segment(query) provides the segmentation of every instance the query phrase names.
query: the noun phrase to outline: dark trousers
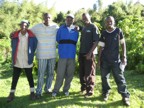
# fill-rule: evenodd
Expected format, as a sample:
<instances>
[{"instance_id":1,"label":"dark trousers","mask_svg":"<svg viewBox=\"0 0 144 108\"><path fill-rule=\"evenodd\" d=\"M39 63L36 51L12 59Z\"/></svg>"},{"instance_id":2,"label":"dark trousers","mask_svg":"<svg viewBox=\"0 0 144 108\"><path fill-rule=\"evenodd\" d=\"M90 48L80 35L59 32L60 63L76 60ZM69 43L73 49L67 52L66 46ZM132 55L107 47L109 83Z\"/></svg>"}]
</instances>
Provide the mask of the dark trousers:
<instances>
[{"instance_id":1,"label":"dark trousers","mask_svg":"<svg viewBox=\"0 0 144 108\"><path fill-rule=\"evenodd\" d=\"M111 89L109 81L110 73L112 71L113 76L118 88L117 88L119 93L123 96L121 97L129 97L130 94L129 93L127 89L126 82L123 72L120 70L119 65L121 63L115 62L111 63L104 61L102 61L101 64L101 69L100 67L101 71L102 86L102 90L103 94L109 93L110 89Z\"/></svg>"},{"instance_id":2,"label":"dark trousers","mask_svg":"<svg viewBox=\"0 0 144 108\"><path fill-rule=\"evenodd\" d=\"M12 81L11 90L15 90L17 85L18 80L21 73L22 68L21 70L21 68L13 67L13 74ZM30 88L34 88L34 84L32 72L32 68L24 68L26 75L27 79L29 83Z\"/></svg>"},{"instance_id":3,"label":"dark trousers","mask_svg":"<svg viewBox=\"0 0 144 108\"><path fill-rule=\"evenodd\" d=\"M96 69L95 58L93 54L90 60L88 60L86 59L85 54L79 54L79 74L81 86L81 91L82 91L86 90L88 94L89 93L93 93L94 92L95 78L95 67Z\"/></svg>"}]
</instances>

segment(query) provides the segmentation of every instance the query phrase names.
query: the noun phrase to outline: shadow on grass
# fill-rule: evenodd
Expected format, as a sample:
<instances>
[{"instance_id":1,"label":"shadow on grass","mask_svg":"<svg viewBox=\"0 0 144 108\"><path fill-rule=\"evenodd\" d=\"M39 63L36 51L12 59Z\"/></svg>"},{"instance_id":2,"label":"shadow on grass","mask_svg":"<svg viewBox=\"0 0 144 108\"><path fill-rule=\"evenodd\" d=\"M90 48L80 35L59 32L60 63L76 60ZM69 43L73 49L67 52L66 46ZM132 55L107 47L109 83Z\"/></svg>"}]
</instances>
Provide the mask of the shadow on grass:
<instances>
[{"instance_id":1,"label":"shadow on grass","mask_svg":"<svg viewBox=\"0 0 144 108\"><path fill-rule=\"evenodd\" d=\"M107 102L109 103L101 101L102 100L101 96L98 96L94 97L96 96L89 98L83 98L85 97L81 95L80 96L78 92L74 92L70 93L70 96L66 97L63 93L59 93L57 97L55 98L51 97L51 94L44 94L42 98L38 100L34 100L34 101L29 100L29 95L18 97L17 95L14 100L15 101L13 101L9 103L6 102L6 97L1 97L0 100L0 108L58 108L56 107L65 108L69 108L73 107L75 108L79 107L79 108L83 107L92 108L115 108L119 106L122 106L122 102L121 101Z\"/></svg>"},{"instance_id":2,"label":"shadow on grass","mask_svg":"<svg viewBox=\"0 0 144 108\"><path fill-rule=\"evenodd\" d=\"M8 65L3 65L5 66L0 66L0 79L4 79L8 78L12 76L12 71L13 69Z\"/></svg>"},{"instance_id":3,"label":"shadow on grass","mask_svg":"<svg viewBox=\"0 0 144 108\"><path fill-rule=\"evenodd\" d=\"M136 89L134 90L138 89L139 90L144 91L144 83L143 85L144 74L139 74L134 71L127 71L125 74L126 80L128 85L128 89Z\"/></svg>"}]
</instances>

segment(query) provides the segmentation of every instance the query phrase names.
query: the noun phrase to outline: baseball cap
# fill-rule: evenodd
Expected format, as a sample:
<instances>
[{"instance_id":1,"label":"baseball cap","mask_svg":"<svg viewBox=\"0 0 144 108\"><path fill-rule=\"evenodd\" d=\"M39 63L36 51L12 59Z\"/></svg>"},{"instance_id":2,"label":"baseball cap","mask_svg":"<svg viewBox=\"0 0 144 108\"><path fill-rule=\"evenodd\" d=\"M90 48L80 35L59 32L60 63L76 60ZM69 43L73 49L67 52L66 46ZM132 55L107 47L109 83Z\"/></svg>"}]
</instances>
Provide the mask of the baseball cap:
<instances>
[{"instance_id":1,"label":"baseball cap","mask_svg":"<svg viewBox=\"0 0 144 108\"><path fill-rule=\"evenodd\" d=\"M21 20L20 24L25 23L29 26L30 24L31 23L27 20Z\"/></svg>"},{"instance_id":2,"label":"baseball cap","mask_svg":"<svg viewBox=\"0 0 144 108\"><path fill-rule=\"evenodd\" d=\"M74 15L72 14L68 14L67 17L70 17L74 19Z\"/></svg>"}]
</instances>

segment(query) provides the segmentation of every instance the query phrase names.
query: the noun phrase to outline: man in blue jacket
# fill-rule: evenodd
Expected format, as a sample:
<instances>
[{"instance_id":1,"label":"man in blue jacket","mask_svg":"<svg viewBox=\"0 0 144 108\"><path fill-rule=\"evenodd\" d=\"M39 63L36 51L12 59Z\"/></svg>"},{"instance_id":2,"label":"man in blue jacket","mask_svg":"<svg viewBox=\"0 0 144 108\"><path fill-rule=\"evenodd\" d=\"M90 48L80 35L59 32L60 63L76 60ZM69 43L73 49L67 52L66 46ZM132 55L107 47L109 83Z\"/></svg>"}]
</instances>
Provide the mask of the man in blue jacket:
<instances>
[{"instance_id":1,"label":"man in blue jacket","mask_svg":"<svg viewBox=\"0 0 144 108\"><path fill-rule=\"evenodd\" d=\"M56 39L58 43L58 49L59 59L58 63L57 72L56 80L52 95L53 96L55 97L59 91L59 90L62 85L64 78L65 80L65 81L63 89L64 94L67 96L69 95L70 84L73 78L74 73L75 69L75 61L76 49L76 45L78 38L78 32L75 26L76 25L73 25L74 20L74 16L73 14L69 14L68 16L67 14L66 20L66 24L62 25L59 29L57 33Z\"/></svg>"},{"instance_id":2,"label":"man in blue jacket","mask_svg":"<svg viewBox=\"0 0 144 108\"><path fill-rule=\"evenodd\" d=\"M13 100L15 96L14 94L15 94L16 87L19 77L21 73L21 70L24 69L26 74L26 76L28 80L30 88L30 99L35 99L34 88L34 84L32 72L33 62L34 55L37 45L37 40L33 33L29 30L28 31L28 27L30 23L26 20L22 20L20 24L20 30L16 31L12 33L11 38L12 56L13 70L13 74L11 88L10 93L7 99L7 103L8 102L14 101Z\"/></svg>"}]
</instances>

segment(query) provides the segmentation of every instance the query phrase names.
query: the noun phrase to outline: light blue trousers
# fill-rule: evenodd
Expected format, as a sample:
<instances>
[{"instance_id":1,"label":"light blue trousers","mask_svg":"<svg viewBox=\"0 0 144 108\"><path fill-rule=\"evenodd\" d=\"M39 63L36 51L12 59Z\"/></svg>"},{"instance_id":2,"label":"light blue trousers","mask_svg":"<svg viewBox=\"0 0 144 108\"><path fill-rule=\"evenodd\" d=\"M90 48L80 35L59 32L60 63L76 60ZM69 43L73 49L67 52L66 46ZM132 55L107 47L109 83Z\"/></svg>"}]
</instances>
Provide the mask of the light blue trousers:
<instances>
[{"instance_id":1,"label":"light blue trousers","mask_svg":"<svg viewBox=\"0 0 144 108\"><path fill-rule=\"evenodd\" d=\"M51 89L52 82L54 75L54 70L56 59L54 58L52 59L38 59L38 80L37 85L36 94L41 95L42 94L42 90L44 82L44 77L46 74L46 80L45 89L44 87L45 92L48 92L49 89Z\"/></svg>"}]
</instances>

